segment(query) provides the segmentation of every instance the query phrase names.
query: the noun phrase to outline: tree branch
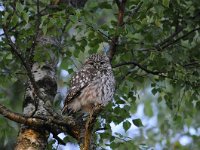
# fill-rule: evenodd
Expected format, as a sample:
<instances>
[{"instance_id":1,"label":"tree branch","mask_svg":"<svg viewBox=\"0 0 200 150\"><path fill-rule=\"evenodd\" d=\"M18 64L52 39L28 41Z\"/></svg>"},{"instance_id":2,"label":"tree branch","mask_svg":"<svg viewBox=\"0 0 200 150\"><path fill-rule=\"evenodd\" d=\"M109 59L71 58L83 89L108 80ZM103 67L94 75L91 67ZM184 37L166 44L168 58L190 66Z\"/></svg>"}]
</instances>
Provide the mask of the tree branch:
<instances>
[{"instance_id":1,"label":"tree branch","mask_svg":"<svg viewBox=\"0 0 200 150\"><path fill-rule=\"evenodd\" d=\"M95 29L95 27L88 23L85 24L93 30L93 31L97 31L97 32L105 37L109 40L112 41L112 39L107 35L99 29Z\"/></svg>"},{"instance_id":2,"label":"tree branch","mask_svg":"<svg viewBox=\"0 0 200 150\"><path fill-rule=\"evenodd\" d=\"M165 44L172 40L173 40L174 37L178 35L182 30L183 32L183 28L180 28L178 29L172 34L168 37L159 43L155 45L157 46L154 47L158 47L158 48L163 46Z\"/></svg>"},{"instance_id":3,"label":"tree branch","mask_svg":"<svg viewBox=\"0 0 200 150\"><path fill-rule=\"evenodd\" d=\"M7 27L3 25L3 30L8 43L10 45L11 49L10 49L13 55L14 55L18 58L19 58L22 64L26 70L27 72L27 74L30 80L32 85L35 90L37 96L42 99L42 97L39 91L39 89L36 83L32 73L31 70L29 63L26 62L25 57L24 59L20 51L19 50L19 49L15 43L13 43L9 35L8 34Z\"/></svg>"},{"instance_id":4,"label":"tree branch","mask_svg":"<svg viewBox=\"0 0 200 150\"><path fill-rule=\"evenodd\" d=\"M182 39L186 38L188 36L194 32L200 30L200 27L193 29L190 31L179 37L175 39L172 38L175 38L182 30L183 32L183 28L181 28L171 35L159 43L157 44L153 44L155 45L153 48L153 46L149 48L142 48L137 50L144 51L148 51L152 50L157 51L161 51L173 45Z\"/></svg>"},{"instance_id":5,"label":"tree branch","mask_svg":"<svg viewBox=\"0 0 200 150\"><path fill-rule=\"evenodd\" d=\"M41 16L40 9L39 0L36 1L36 7L37 5L36 10L37 8L36 18L35 27L36 25L35 31L35 35L33 37L32 43L31 47L26 50L27 53L28 51L28 59L32 65L33 61L33 60L35 48L37 44L37 39L39 32L40 21L41 19L40 20Z\"/></svg>"},{"instance_id":6,"label":"tree branch","mask_svg":"<svg viewBox=\"0 0 200 150\"><path fill-rule=\"evenodd\" d=\"M143 66L138 63L133 61L134 62L126 62L118 64L112 67L115 68L120 67L126 65L134 65L145 71L147 73L148 73L162 77L167 78L174 81L178 81L182 79L179 79L173 76L174 77L169 76L167 73L166 71L166 73L162 72L149 70L147 69ZM185 84L189 85L196 88L200 87L200 84L197 82L195 82L185 81ZM128 75L133 72L130 71L126 74Z\"/></svg>"},{"instance_id":7,"label":"tree branch","mask_svg":"<svg viewBox=\"0 0 200 150\"><path fill-rule=\"evenodd\" d=\"M55 134L58 134L62 132L66 132L76 139L79 139L79 129L74 125L76 124L74 120L72 118L68 117L68 118L60 116L55 117L57 118L50 116L52 117L29 117L21 115L22 114L15 113L8 109L4 106L1 103L0 106L0 114L9 119L15 122L33 127L40 128L44 128L49 130L49 132L53 133L55 137ZM70 128L70 133L69 131Z\"/></svg>"},{"instance_id":8,"label":"tree branch","mask_svg":"<svg viewBox=\"0 0 200 150\"><path fill-rule=\"evenodd\" d=\"M145 72L150 73L154 75L158 75L162 73L158 71L154 71L146 69L145 67L136 62L132 61L133 62L126 62L115 65L112 67L115 68L120 67L126 65L134 65L145 71Z\"/></svg>"},{"instance_id":9,"label":"tree branch","mask_svg":"<svg viewBox=\"0 0 200 150\"><path fill-rule=\"evenodd\" d=\"M122 27L123 25L123 21L124 17L125 9L126 0L122 0L121 3L119 0L115 0L116 3L118 7L118 19L117 28ZM110 46L109 51L109 56L111 62L113 58L113 56L114 56L116 52L116 48L118 41L119 35L117 35L113 37L109 45Z\"/></svg>"},{"instance_id":10,"label":"tree branch","mask_svg":"<svg viewBox=\"0 0 200 150\"><path fill-rule=\"evenodd\" d=\"M161 47L162 50L176 43L182 39L183 39L188 36L192 33L196 31L200 30L200 27L193 29L180 37L174 40L169 43L168 43Z\"/></svg>"},{"instance_id":11,"label":"tree branch","mask_svg":"<svg viewBox=\"0 0 200 150\"><path fill-rule=\"evenodd\" d=\"M96 106L93 111L88 118L85 124L85 128L84 139L80 145L80 149L83 150L90 150L92 146L91 142L91 138L92 136L93 130L96 120L98 116L102 110L102 106L100 105L98 106Z\"/></svg>"}]
</instances>

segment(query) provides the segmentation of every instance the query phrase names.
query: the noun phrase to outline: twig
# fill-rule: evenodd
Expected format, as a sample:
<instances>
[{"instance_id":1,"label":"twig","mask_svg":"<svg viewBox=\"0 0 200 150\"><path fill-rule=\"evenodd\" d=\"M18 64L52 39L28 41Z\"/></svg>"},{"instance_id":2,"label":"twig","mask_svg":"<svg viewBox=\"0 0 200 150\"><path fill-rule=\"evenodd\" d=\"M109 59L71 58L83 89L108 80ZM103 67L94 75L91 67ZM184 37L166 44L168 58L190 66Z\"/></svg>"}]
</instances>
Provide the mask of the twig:
<instances>
[{"instance_id":1,"label":"twig","mask_svg":"<svg viewBox=\"0 0 200 150\"><path fill-rule=\"evenodd\" d=\"M107 35L99 29L95 29L94 26L91 25L87 23L85 24L93 30L93 31L97 31L97 32L105 37L109 40L111 41L112 39Z\"/></svg>"},{"instance_id":2,"label":"twig","mask_svg":"<svg viewBox=\"0 0 200 150\"><path fill-rule=\"evenodd\" d=\"M192 62L182 65L184 67L192 67L190 66L199 67L200 65L200 63L196 62L198 61L193 61L195 62Z\"/></svg>"}]
</instances>

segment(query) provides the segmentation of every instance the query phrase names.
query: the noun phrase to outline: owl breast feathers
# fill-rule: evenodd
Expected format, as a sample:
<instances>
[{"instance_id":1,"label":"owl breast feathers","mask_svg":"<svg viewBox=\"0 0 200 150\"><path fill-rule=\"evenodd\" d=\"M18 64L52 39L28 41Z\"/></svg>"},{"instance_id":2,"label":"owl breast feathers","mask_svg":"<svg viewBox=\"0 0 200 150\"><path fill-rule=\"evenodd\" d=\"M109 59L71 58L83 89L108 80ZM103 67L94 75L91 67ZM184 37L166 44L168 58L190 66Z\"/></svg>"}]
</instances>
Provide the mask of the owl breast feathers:
<instances>
[{"instance_id":1,"label":"owl breast feathers","mask_svg":"<svg viewBox=\"0 0 200 150\"><path fill-rule=\"evenodd\" d=\"M71 80L71 85L67 96L65 100L64 107L62 112L65 113L69 110L75 112L81 110L81 111L90 113L97 105L105 106L108 102L112 100L115 88L115 80L113 74L111 65L109 59L106 55L100 54L93 54L87 59L82 67L79 71L75 73Z\"/></svg>"}]
</instances>

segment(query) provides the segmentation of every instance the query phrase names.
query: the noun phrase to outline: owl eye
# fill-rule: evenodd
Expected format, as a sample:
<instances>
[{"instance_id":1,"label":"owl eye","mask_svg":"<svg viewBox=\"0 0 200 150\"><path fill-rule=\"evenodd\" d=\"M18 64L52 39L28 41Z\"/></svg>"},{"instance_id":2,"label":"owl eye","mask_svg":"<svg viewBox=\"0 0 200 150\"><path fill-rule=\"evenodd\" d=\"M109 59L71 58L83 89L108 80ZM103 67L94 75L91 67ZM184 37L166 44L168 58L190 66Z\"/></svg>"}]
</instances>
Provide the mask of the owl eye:
<instances>
[{"instance_id":1,"label":"owl eye","mask_svg":"<svg viewBox=\"0 0 200 150\"><path fill-rule=\"evenodd\" d=\"M89 65L94 65L94 63L92 62L88 62Z\"/></svg>"},{"instance_id":2,"label":"owl eye","mask_svg":"<svg viewBox=\"0 0 200 150\"><path fill-rule=\"evenodd\" d=\"M106 63L104 62L100 62L101 65Z\"/></svg>"}]
</instances>

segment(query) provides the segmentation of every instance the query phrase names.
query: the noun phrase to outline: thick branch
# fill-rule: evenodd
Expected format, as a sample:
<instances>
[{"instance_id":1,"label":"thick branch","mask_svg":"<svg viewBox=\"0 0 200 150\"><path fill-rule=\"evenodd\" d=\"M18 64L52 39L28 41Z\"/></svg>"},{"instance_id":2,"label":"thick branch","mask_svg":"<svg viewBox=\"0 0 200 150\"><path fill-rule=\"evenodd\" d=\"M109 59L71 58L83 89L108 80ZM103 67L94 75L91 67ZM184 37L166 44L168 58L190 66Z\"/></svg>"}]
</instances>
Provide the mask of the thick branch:
<instances>
[{"instance_id":1,"label":"thick branch","mask_svg":"<svg viewBox=\"0 0 200 150\"><path fill-rule=\"evenodd\" d=\"M64 118L61 116L55 117L57 118L43 117L29 117L21 115L22 114L15 113L8 109L4 106L1 103L0 106L0 114L9 119L15 122L33 127L40 128L44 127L46 129L50 129L48 130L52 133L54 133L56 129L57 133L58 134L62 132L66 132L71 134L70 135L75 138L78 139L79 137L79 133L78 128L77 130L75 126L75 122L73 119L69 118ZM69 131L69 129L71 129L70 133Z\"/></svg>"},{"instance_id":2,"label":"thick branch","mask_svg":"<svg viewBox=\"0 0 200 150\"><path fill-rule=\"evenodd\" d=\"M84 142L80 144L81 150L90 150L92 146L91 142L92 138L93 129L97 118L100 113L102 110L102 106L100 105L96 107L96 109L95 107L93 111L88 118L85 124L85 128L84 139L82 142Z\"/></svg>"},{"instance_id":3,"label":"thick branch","mask_svg":"<svg viewBox=\"0 0 200 150\"><path fill-rule=\"evenodd\" d=\"M125 9L126 0L122 0L121 3L119 0L115 0L116 3L118 7L118 23L117 28L118 28L123 26L123 21L124 17ZM116 52L116 48L118 41L119 35L117 35L113 37L111 41L109 47L110 45L109 52L109 56L111 62L112 60L112 59Z\"/></svg>"}]
</instances>

